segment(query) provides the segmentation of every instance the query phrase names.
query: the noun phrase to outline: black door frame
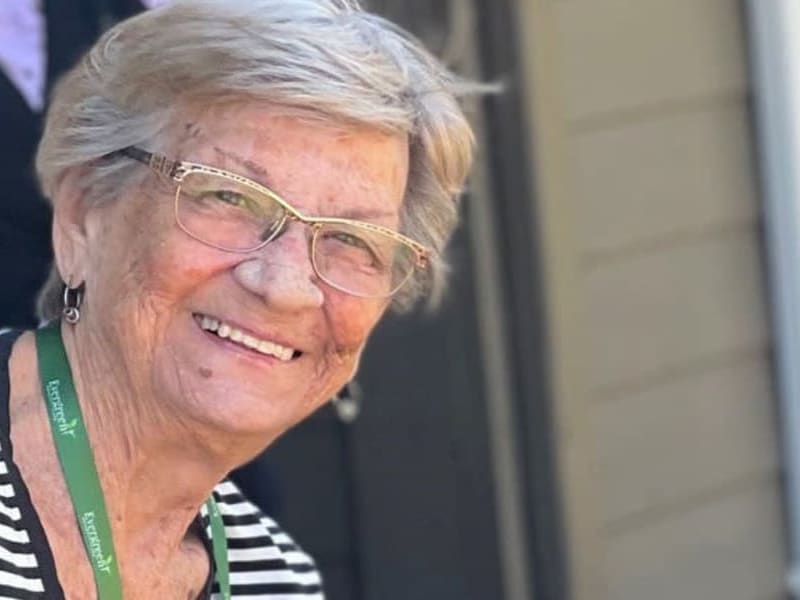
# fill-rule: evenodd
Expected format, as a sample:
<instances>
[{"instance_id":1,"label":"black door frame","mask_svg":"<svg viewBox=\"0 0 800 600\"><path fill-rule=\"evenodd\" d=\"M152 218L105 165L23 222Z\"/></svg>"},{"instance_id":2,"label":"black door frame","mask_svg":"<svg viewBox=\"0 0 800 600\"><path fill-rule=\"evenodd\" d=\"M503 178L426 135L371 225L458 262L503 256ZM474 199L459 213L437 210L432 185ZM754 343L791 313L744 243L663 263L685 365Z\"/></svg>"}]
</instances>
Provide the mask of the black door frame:
<instances>
[{"instance_id":1,"label":"black door frame","mask_svg":"<svg viewBox=\"0 0 800 600\"><path fill-rule=\"evenodd\" d=\"M543 269L538 249L540 236L535 226L534 152L529 143L531 130L521 85L523 75L519 55L519 31L515 17L514 0L475 0L482 75L488 81L498 81L504 84L503 93L486 97L484 104L490 184L492 192L504 292L505 325L515 417L527 533L530 587L536 600L566 600L569 596L567 555L558 476L551 387L549 379Z\"/></svg>"}]
</instances>

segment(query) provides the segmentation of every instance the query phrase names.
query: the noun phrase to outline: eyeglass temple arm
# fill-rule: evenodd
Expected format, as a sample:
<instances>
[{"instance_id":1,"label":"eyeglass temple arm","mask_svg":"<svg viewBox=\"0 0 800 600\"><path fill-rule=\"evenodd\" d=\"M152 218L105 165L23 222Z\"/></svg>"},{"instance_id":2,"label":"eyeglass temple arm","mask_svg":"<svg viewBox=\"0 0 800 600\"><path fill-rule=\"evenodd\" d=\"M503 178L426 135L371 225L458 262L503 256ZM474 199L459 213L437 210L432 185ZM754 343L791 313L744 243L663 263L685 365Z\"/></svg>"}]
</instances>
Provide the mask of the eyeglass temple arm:
<instances>
[{"instance_id":1,"label":"eyeglass temple arm","mask_svg":"<svg viewBox=\"0 0 800 600\"><path fill-rule=\"evenodd\" d=\"M177 175L180 164L178 161L173 161L168 159L162 155L149 152L135 146L129 146L118 151L113 154L120 154L146 165L155 171L163 175L173 178Z\"/></svg>"}]
</instances>

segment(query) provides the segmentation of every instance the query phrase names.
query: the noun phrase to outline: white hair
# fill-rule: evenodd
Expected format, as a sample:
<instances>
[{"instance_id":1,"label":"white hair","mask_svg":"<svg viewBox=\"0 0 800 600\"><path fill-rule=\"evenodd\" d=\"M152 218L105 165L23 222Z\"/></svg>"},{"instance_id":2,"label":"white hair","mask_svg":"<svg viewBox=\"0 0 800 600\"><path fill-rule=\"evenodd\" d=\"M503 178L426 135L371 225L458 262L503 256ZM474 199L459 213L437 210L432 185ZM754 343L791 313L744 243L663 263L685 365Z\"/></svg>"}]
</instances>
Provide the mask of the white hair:
<instances>
[{"instance_id":1,"label":"white hair","mask_svg":"<svg viewBox=\"0 0 800 600\"><path fill-rule=\"evenodd\" d=\"M178 0L127 20L110 29L56 87L35 164L42 190L52 203L59 180L72 168L85 169L81 178L87 200L97 202L116 197L120 190L142 176L140 166L127 159L107 159L107 155L131 145L159 151L165 133L183 109L235 101L269 103L335 122L356 124L408 135L410 147L410 170L400 223L403 232L434 250L429 268L420 272L393 298L394 309L405 310L421 295L438 298L444 289L447 267L442 252L457 223L457 201L473 158L473 134L456 98L479 89L453 75L406 32L382 18L363 11L356 0ZM55 319L60 311L62 278L54 269L38 300L41 318Z\"/></svg>"}]
</instances>

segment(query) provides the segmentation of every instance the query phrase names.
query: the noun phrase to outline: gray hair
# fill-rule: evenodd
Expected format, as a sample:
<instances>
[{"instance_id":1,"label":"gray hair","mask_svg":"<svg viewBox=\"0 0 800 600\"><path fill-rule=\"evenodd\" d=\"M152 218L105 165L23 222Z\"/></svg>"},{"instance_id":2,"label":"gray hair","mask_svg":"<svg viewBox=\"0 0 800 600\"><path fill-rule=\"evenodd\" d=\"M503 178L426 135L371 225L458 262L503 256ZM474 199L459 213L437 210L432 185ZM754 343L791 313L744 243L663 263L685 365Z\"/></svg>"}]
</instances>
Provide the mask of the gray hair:
<instances>
[{"instance_id":1,"label":"gray hair","mask_svg":"<svg viewBox=\"0 0 800 600\"><path fill-rule=\"evenodd\" d=\"M409 135L410 169L401 217L402 231L434 250L429 268L420 272L394 297L392 308L403 311L425 294L435 302L443 293L448 269L443 251L458 221L458 199L472 161L474 136L456 98L479 89L453 75L406 32L382 18L363 11L356 0L179 0L131 18L110 29L56 87L35 164L42 190L52 203L58 183L70 169L82 168L83 193L89 202L101 202L142 178L140 165L124 159L106 159L110 153L134 145L157 151L177 113L190 105L213 105L228 101L263 102L313 115L324 120L357 124ZM60 315L62 280L55 266L39 297L39 317L50 320Z\"/></svg>"}]
</instances>

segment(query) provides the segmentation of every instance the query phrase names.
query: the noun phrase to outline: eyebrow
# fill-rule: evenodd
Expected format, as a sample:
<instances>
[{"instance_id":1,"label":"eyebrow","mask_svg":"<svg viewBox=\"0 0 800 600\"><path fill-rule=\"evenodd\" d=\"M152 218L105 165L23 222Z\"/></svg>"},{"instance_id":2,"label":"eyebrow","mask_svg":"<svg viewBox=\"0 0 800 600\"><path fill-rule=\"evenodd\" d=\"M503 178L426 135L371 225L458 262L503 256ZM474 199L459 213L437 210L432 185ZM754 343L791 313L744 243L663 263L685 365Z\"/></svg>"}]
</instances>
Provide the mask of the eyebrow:
<instances>
[{"instance_id":1,"label":"eyebrow","mask_svg":"<svg viewBox=\"0 0 800 600\"><path fill-rule=\"evenodd\" d=\"M213 148L218 154L245 168L251 176L256 176L262 179L259 183L272 190L273 186L269 173L264 167L253 161L245 158L233 152L225 150L215 145ZM394 218L397 216L395 212L387 211L354 208L336 215L334 218L338 218L367 221L372 220ZM282 198L284 197L273 191L277 195ZM322 218L320 214L314 216Z\"/></svg>"},{"instance_id":2,"label":"eyebrow","mask_svg":"<svg viewBox=\"0 0 800 600\"><path fill-rule=\"evenodd\" d=\"M336 218L367 221L370 220L375 220L385 218L396 218L397 214L393 212L376 210L362 209L351 209L336 215Z\"/></svg>"},{"instance_id":3,"label":"eyebrow","mask_svg":"<svg viewBox=\"0 0 800 600\"><path fill-rule=\"evenodd\" d=\"M268 172L264 167L253 161L245 158L233 152L225 150L215 145L213 148L218 154L228 159L245 168L251 176L258 177L262 180L258 182L267 187L272 187L271 180Z\"/></svg>"}]
</instances>

